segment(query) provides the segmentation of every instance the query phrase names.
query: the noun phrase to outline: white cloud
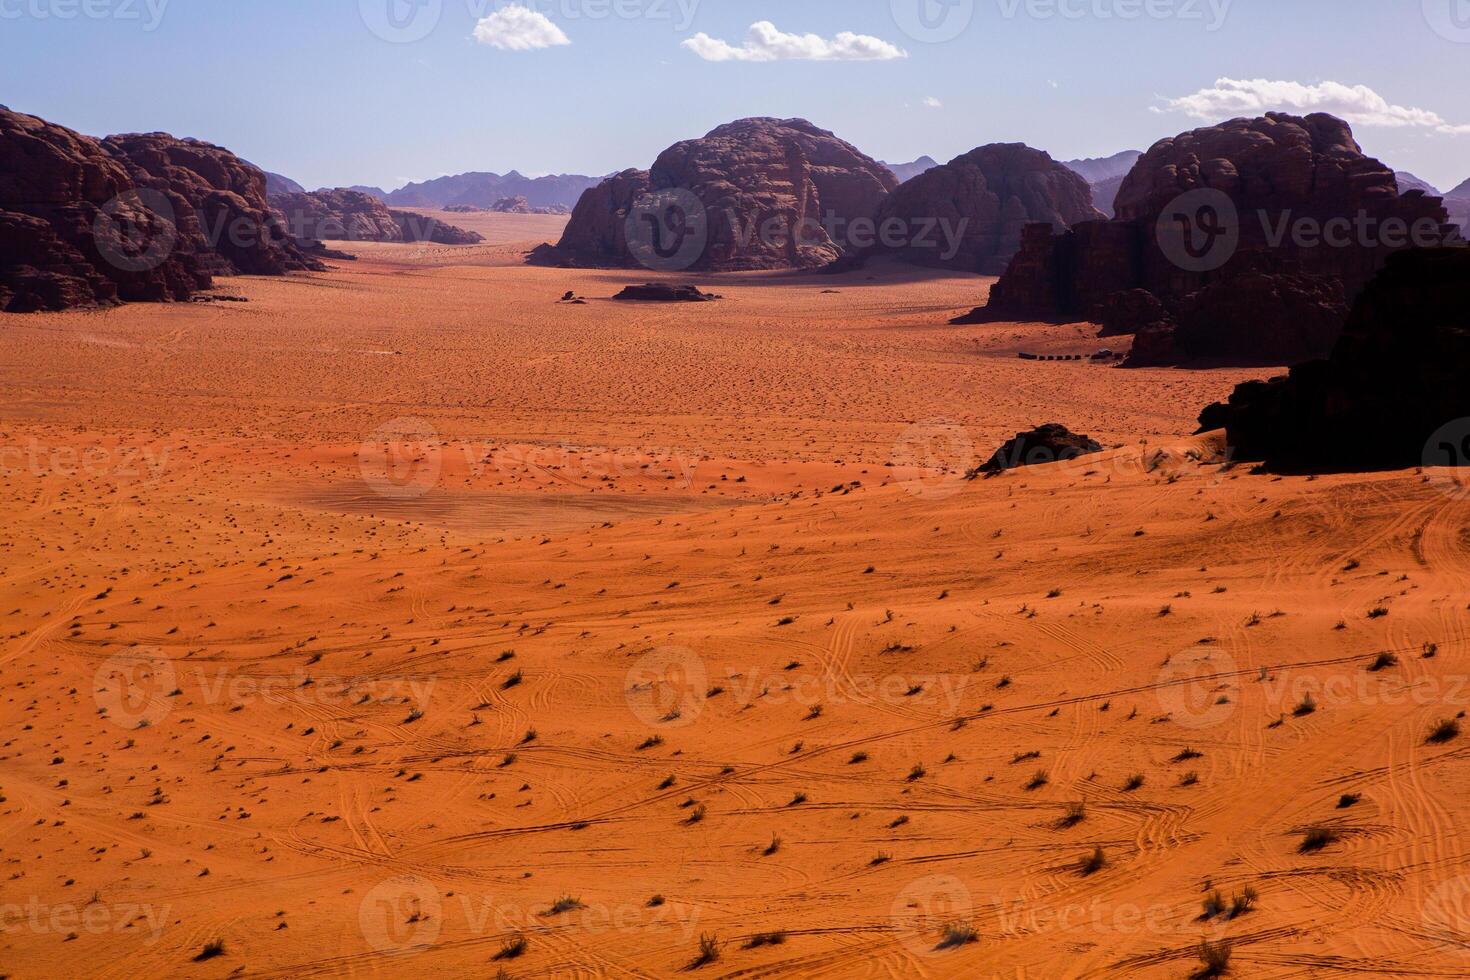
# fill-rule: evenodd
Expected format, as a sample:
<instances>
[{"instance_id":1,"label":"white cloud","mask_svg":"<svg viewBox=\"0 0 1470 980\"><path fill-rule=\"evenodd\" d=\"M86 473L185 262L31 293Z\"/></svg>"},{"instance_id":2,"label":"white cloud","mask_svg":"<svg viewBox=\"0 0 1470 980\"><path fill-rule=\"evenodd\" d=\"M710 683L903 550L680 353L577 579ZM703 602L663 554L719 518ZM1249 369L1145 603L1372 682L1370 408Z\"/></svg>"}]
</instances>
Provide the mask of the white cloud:
<instances>
[{"instance_id":1,"label":"white cloud","mask_svg":"<svg viewBox=\"0 0 1470 980\"><path fill-rule=\"evenodd\" d=\"M936 97L930 96L923 99L923 105L929 108L933 108L935 109L942 108L943 104L941 100Z\"/></svg>"},{"instance_id":2,"label":"white cloud","mask_svg":"<svg viewBox=\"0 0 1470 980\"><path fill-rule=\"evenodd\" d=\"M783 60L844 61L875 60L890 60L908 57L904 50L886 41L872 36L843 32L828 40L814 34L799 35L781 32L771 21L760 21L751 26L743 45L736 46L701 32L682 42L683 46L705 60L718 62L731 61L764 62Z\"/></svg>"},{"instance_id":3,"label":"white cloud","mask_svg":"<svg viewBox=\"0 0 1470 980\"><path fill-rule=\"evenodd\" d=\"M473 33L475 41L503 50L520 51L536 50L571 44L563 31L543 14L523 6L511 5L500 9L478 22Z\"/></svg>"},{"instance_id":4,"label":"white cloud","mask_svg":"<svg viewBox=\"0 0 1470 980\"><path fill-rule=\"evenodd\" d=\"M1398 128L1414 127L1447 134L1470 134L1470 125L1452 124L1433 111L1393 104L1366 85L1348 85L1333 81L1310 85L1297 82L1260 79L1246 80L1219 78L1213 86L1182 97L1164 100L1167 109L1212 122L1233 116L1258 115L1271 110L1330 113L1356 125Z\"/></svg>"}]
</instances>

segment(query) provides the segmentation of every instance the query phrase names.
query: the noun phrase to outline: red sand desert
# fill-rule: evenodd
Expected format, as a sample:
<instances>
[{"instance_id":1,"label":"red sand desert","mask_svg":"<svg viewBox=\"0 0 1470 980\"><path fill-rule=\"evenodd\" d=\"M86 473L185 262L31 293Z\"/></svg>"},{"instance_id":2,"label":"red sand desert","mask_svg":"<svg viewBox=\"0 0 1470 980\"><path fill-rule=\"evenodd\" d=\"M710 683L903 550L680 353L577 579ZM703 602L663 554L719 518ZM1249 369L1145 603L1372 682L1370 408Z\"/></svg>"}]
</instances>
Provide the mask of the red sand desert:
<instances>
[{"instance_id":1,"label":"red sand desert","mask_svg":"<svg viewBox=\"0 0 1470 980\"><path fill-rule=\"evenodd\" d=\"M1203 942L1230 944L1238 976L1466 976L1468 745L1428 737L1470 703L1470 498L1448 470L1280 478L1223 460L1218 438L1191 435L1199 408L1269 370L1118 370L1094 364L1019 361L1017 351L1092 353L1101 343L1081 326L944 324L979 301L989 280L883 265L843 276L731 274L699 278L722 302L661 307L609 299L650 274L525 268L522 253L557 234L564 217L446 215L487 237L483 246L362 245L327 273L221 280L222 292L249 300L13 317L0 330L0 521L0 858L0 973L10 976L478 976L1189 977ZM1053 419L1100 440L1104 454L967 482L962 476L1014 432Z\"/></svg>"}]
</instances>

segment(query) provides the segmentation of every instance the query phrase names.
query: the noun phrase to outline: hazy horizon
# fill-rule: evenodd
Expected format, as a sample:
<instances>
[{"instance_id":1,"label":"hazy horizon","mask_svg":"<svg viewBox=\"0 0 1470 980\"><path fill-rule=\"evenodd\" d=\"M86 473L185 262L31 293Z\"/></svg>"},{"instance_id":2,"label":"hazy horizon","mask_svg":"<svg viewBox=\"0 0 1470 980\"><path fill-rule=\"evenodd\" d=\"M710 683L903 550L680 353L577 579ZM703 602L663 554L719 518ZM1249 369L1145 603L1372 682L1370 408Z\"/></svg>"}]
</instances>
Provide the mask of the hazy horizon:
<instances>
[{"instance_id":1,"label":"hazy horizon","mask_svg":"<svg viewBox=\"0 0 1470 980\"><path fill-rule=\"evenodd\" d=\"M1470 29L1453 18L1455 0L1409 0L1354 6L1315 0L1286 5L1229 0L877 0L862 3L687 0L542 0L515 5L478 0L340 0L328 5L298 5L272 0L222 12L220 3L154 0L0 0L0 102L90 134L161 130L218 143L307 187L373 185L386 188L467 171L603 174L649 165L662 148L743 116L799 116L832 131L877 159L902 163L926 154L941 162L989 142L1024 142L1064 159L1106 156L1237 115L1323 110L1347 117L1365 151L1446 191L1470 177L1470 112L1448 96L1470 77ZM1361 38L1374 38L1374 57L1364 58ZM929 3L929 28L916 14Z\"/></svg>"}]
</instances>

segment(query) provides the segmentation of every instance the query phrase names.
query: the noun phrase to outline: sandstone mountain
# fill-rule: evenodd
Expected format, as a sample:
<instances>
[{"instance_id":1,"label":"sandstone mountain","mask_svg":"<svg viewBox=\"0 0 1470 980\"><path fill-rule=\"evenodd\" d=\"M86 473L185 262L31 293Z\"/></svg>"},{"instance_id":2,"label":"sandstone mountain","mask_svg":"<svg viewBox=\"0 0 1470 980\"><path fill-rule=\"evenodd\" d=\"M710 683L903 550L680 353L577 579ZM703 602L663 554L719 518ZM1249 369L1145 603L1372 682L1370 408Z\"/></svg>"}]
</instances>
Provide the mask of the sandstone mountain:
<instances>
[{"instance_id":1,"label":"sandstone mountain","mask_svg":"<svg viewBox=\"0 0 1470 980\"><path fill-rule=\"evenodd\" d=\"M1209 356L1240 363L1281 363L1324 354L1338 330L1320 330L1321 323L1337 320L1390 253L1410 243L1378 232L1397 227L1424 240L1441 241L1453 233L1443 203L1416 190L1401 194L1391 169L1363 154L1346 123L1323 113L1302 118L1273 112L1262 118L1234 120L1158 142L1135 165L1118 190L1115 221L1082 223L1062 235L1040 225L1025 228L1020 251L992 290L985 317L1089 318L1112 294L1142 288L1159 299L1169 316L1154 322L1129 363L1169 363ZM1193 322L1210 314L1206 302L1186 302L1192 295L1222 280L1234 281L1238 291L1276 300L1251 312L1249 330ZM1351 234L1333 243L1298 232L1346 219L1350 228L1369 227L1370 235ZM1256 346L1251 339L1267 335L1301 342ZM1238 222L1213 209L1223 199L1238 216ZM1303 310L1312 310L1310 330L1301 330ZM1173 212L1192 200L1188 215ZM1190 346L1209 337L1206 347Z\"/></svg>"},{"instance_id":2,"label":"sandstone mountain","mask_svg":"<svg viewBox=\"0 0 1470 980\"><path fill-rule=\"evenodd\" d=\"M897 220L905 230L903 246L876 246L873 251L897 254L912 263L999 275L1020 246L1022 228L1042 221L1059 233L1080 222L1104 218L1093 206L1091 191L1083 178L1042 151L1021 144L992 144L974 149L901 185L881 204L876 218L880 229Z\"/></svg>"},{"instance_id":3,"label":"sandstone mountain","mask_svg":"<svg viewBox=\"0 0 1470 980\"><path fill-rule=\"evenodd\" d=\"M1464 302L1466 282L1470 282L1470 248L1408 250L1390 257L1383 271L1363 290L1329 358L1295 366L1286 377L1241 384L1226 403L1213 404L1201 414L1202 431L1224 428L1234 456L1284 470L1399 468L1421 465L1466 466L1470 389L1463 381L1470 369L1470 310Z\"/></svg>"},{"instance_id":4,"label":"sandstone mountain","mask_svg":"<svg viewBox=\"0 0 1470 980\"><path fill-rule=\"evenodd\" d=\"M181 243L198 255L211 275L277 275L317 267L292 239L266 199L264 174L222 147L192 139L179 139L164 133L113 135L101 141L104 149L125 164L136 186L164 194L172 203Z\"/></svg>"},{"instance_id":5,"label":"sandstone mountain","mask_svg":"<svg viewBox=\"0 0 1470 980\"><path fill-rule=\"evenodd\" d=\"M483 241L482 235L464 230L429 217L390 209L378 199L363 193L343 188L306 193L274 195L269 201L285 219L285 223L293 237L306 241L328 240L386 242L410 242L427 241L442 244L473 244Z\"/></svg>"},{"instance_id":6,"label":"sandstone mountain","mask_svg":"<svg viewBox=\"0 0 1470 980\"><path fill-rule=\"evenodd\" d=\"M113 304L119 301L180 301L211 285L211 275L276 274L323 267L291 238L266 201L264 174L221 147L156 133L94 139L44 120L0 107L0 311L20 312Z\"/></svg>"},{"instance_id":7,"label":"sandstone mountain","mask_svg":"<svg viewBox=\"0 0 1470 980\"><path fill-rule=\"evenodd\" d=\"M888 169L831 133L800 119L752 118L720 126L702 138L683 141L662 152L649 171L629 170L610 178L582 196L558 245L539 248L530 259L537 264L630 267L674 244L667 238L677 234L679 243L694 245L677 267L709 271L815 268L828 265L850 250L844 236L855 219L871 219L898 182ZM652 194L660 194L658 213L645 215L649 223L633 222L635 233L647 232L648 241L627 242L629 215L635 205L653 202ZM685 209L696 210L691 225ZM673 232L667 226L671 220L679 227Z\"/></svg>"},{"instance_id":8,"label":"sandstone mountain","mask_svg":"<svg viewBox=\"0 0 1470 980\"><path fill-rule=\"evenodd\" d=\"M938 166L938 162L929 156L925 155L909 163L894 164L885 162L883 163L897 178L901 183L906 182Z\"/></svg>"}]
</instances>

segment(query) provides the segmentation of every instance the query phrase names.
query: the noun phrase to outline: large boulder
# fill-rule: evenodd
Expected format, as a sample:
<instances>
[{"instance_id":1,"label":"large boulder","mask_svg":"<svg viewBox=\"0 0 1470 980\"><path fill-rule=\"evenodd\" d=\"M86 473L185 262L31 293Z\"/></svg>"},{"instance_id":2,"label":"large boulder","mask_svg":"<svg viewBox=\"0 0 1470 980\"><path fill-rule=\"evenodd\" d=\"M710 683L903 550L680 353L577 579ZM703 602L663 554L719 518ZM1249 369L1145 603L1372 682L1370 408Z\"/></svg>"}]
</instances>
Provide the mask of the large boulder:
<instances>
[{"instance_id":1,"label":"large boulder","mask_svg":"<svg viewBox=\"0 0 1470 980\"><path fill-rule=\"evenodd\" d=\"M113 304L120 301L164 301L185 299L210 285L210 276L196 255L173 247L179 233L173 221L141 196L125 163L113 157L98 141L68 129L0 106L0 312L26 312Z\"/></svg>"},{"instance_id":2,"label":"large boulder","mask_svg":"<svg viewBox=\"0 0 1470 980\"><path fill-rule=\"evenodd\" d=\"M658 223L668 220L667 208L698 209L696 233L704 244L679 259L677 267L708 271L815 268L828 265L849 250L845 235L859 219L870 220L898 182L890 171L846 142L802 119L752 118L721 126L701 138L681 142L665 150L647 173L627 170L583 194L558 245L533 252L532 263L626 267L640 265L641 250L626 241L629 212L643 203L658 203L647 216L650 239ZM687 235L691 226L681 214L679 233ZM635 234L645 226L634 219Z\"/></svg>"},{"instance_id":3,"label":"large boulder","mask_svg":"<svg viewBox=\"0 0 1470 980\"><path fill-rule=\"evenodd\" d=\"M1201 432L1223 428L1235 459L1264 461L1271 468L1286 470L1402 468L1434 461L1466 466L1470 445L1470 387L1465 384L1470 364L1470 248L1440 248L1397 253L1358 298L1330 358L1298 365L1287 376L1239 385L1227 403L1212 404L1201 413ZM1451 454L1435 456L1442 442L1451 445Z\"/></svg>"},{"instance_id":4,"label":"large boulder","mask_svg":"<svg viewBox=\"0 0 1470 980\"><path fill-rule=\"evenodd\" d=\"M224 148L198 140L177 138L164 133L113 135L100 142L106 151L126 167L135 185L163 196L170 203L179 234L175 249L196 255L202 266L214 275L280 275L295 271L319 270L324 267L291 237L282 220L267 201L265 174Z\"/></svg>"},{"instance_id":5,"label":"large boulder","mask_svg":"<svg viewBox=\"0 0 1470 980\"><path fill-rule=\"evenodd\" d=\"M1324 113L1301 117L1272 113L1260 118L1235 120L1161 141L1142 156L1117 191L1115 220L1101 223L1085 222L1062 234L1041 226L1024 231L1020 251L991 292L987 318L1085 318L1113 293L1142 288L1154 294L1178 321L1201 306L1184 301L1214 283L1245 276L1308 275L1337 280L1347 301L1358 294L1391 253L1413 245L1454 239L1444 203L1419 191L1400 192L1393 170L1363 154L1346 123ZM1302 347L1282 342L1270 353L1251 348L1249 337L1227 346L1248 362L1321 356L1341 328L1295 332ZM1205 215L1224 215L1212 228L1227 233L1214 238L1192 234L1206 229L1203 221L1184 233L1175 214L1187 203L1186 213L1206 203ZM1178 335L1181 357L1214 356L1189 346L1193 338L1215 334L1204 327ZM1303 303L1318 290L1293 288ZM1270 291L1259 278L1250 289ZM1247 333L1256 325L1240 322Z\"/></svg>"},{"instance_id":6,"label":"large boulder","mask_svg":"<svg viewBox=\"0 0 1470 980\"><path fill-rule=\"evenodd\" d=\"M998 448L986 462L968 475L972 478L982 475L995 475L1007 470L1068 460L1102 451L1102 446L1090 437L1074 433L1059 423L1047 423L1033 430L1021 432Z\"/></svg>"},{"instance_id":7,"label":"large boulder","mask_svg":"<svg viewBox=\"0 0 1470 980\"><path fill-rule=\"evenodd\" d=\"M1082 221L1103 219L1104 215L1093 207L1090 187L1080 175L1052 159L1047 153L1021 144L984 145L907 181L884 200L876 215L877 229L902 228L896 245L877 244L873 251L896 254L913 263L996 275L1000 274L1019 247L1023 227L1033 223L1045 223L1058 232Z\"/></svg>"}]
</instances>

